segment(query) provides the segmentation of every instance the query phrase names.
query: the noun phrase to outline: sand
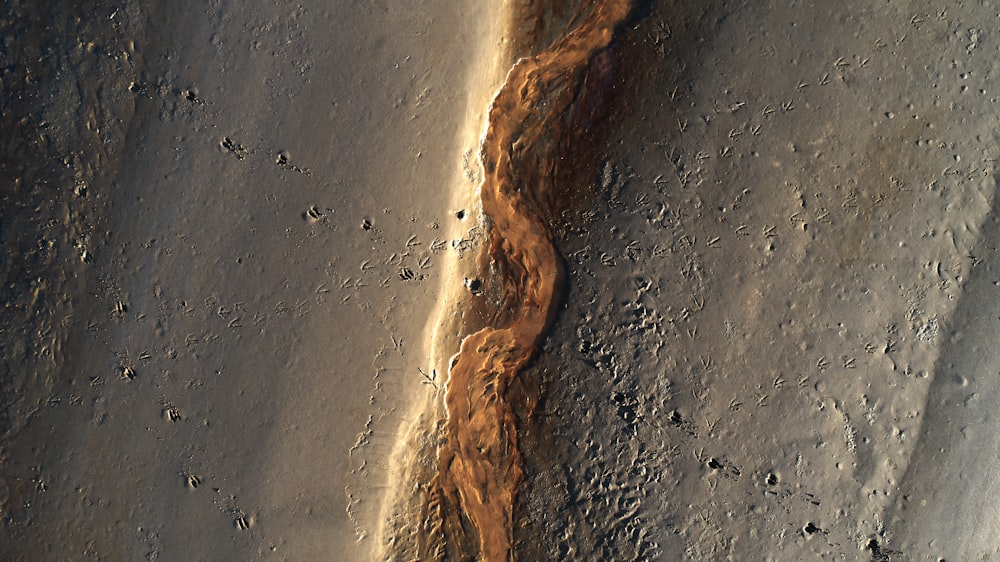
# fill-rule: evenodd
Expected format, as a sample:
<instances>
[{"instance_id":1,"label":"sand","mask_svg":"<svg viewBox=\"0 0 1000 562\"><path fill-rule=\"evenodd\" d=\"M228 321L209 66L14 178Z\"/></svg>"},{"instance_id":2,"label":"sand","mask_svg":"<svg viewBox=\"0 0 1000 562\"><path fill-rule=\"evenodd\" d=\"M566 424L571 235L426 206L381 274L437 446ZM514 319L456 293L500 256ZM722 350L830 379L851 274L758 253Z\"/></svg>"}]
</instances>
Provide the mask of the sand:
<instances>
[{"instance_id":1,"label":"sand","mask_svg":"<svg viewBox=\"0 0 1000 562\"><path fill-rule=\"evenodd\" d=\"M89 264L70 254L88 283L65 326L72 349L61 354L52 387L33 391L53 405L33 414L5 446L4 477L18 495L5 504L4 559L78 559L87 555L107 559L218 560L266 557L280 559L366 559L373 541L367 540L388 476L385 464L409 406L433 388L423 383L425 326L434 314L446 256L455 250L448 233L459 231L452 185L463 173L466 89L459 86L471 74L459 54L480 44L478 13L449 4L397 7L302 5L243 5L189 3L154 12L136 8L127 25L137 41L130 72L98 86L127 95L134 102L115 129L125 140L120 163L102 168L88 184L88 198L108 201L106 215L88 250ZM88 110L87 104L63 107L69 121ZM96 53L108 52L100 26L95 26ZM101 76L75 76L84 84Z\"/></svg>"},{"instance_id":2,"label":"sand","mask_svg":"<svg viewBox=\"0 0 1000 562\"><path fill-rule=\"evenodd\" d=\"M476 195L483 175L476 161L489 103L516 58L541 50L567 30L566 13L549 13L538 28L512 17L517 6L453 3L178 3L95 2L89 11L56 2L17 2L1 17L5 140L0 166L3 297L0 342L4 370L0 443L0 558L7 560L363 560L393 558L422 531L418 497L435 470L449 362L464 334L490 313L465 280L485 280L474 259L491 238ZM566 278L562 298L540 350L518 379L539 404L519 411L516 423L524 470L513 511L513 558L523 560L987 560L1000 557L996 411L1000 381L996 183L998 11L989 5L928 2L683 3L668 0L640 4L609 49L610 75L601 124L566 152L560 178L576 192L551 228Z\"/></svg>"},{"instance_id":3,"label":"sand","mask_svg":"<svg viewBox=\"0 0 1000 562\"><path fill-rule=\"evenodd\" d=\"M523 438L532 482L525 488L524 536L533 557L554 551L569 559L773 559L990 559L997 556L995 519L986 505L995 487L996 421L974 405L995 395L998 357L985 341L995 337L997 316L983 290L997 242L991 226L995 196L996 94L990 86L997 46L977 22L994 21L997 14L959 6L844 4L681 9L677 3L652 11L623 47L622 60L642 60L621 82L622 100L603 151L604 171L593 181L599 202L581 213L559 246L570 270L570 295L536 369L547 389L533 444Z\"/></svg>"}]
</instances>

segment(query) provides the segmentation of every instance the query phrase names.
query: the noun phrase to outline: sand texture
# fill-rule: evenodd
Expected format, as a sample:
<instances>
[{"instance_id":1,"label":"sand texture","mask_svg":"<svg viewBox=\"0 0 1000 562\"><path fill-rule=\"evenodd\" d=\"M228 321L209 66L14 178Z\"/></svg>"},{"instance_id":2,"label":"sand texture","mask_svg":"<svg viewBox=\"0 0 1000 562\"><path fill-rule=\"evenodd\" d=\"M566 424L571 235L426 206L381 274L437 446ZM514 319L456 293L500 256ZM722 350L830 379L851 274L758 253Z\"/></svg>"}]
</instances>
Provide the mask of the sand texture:
<instances>
[{"instance_id":1,"label":"sand texture","mask_svg":"<svg viewBox=\"0 0 1000 562\"><path fill-rule=\"evenodd\" d=\"M573 1L569 2L179 2L12 0L0 12L0 300L0 560L615 560L1000 560L1000 213L996 177L1000 146L1000 8L987 2L913 0L822 2Z\"/></svg>"}]
</instances>

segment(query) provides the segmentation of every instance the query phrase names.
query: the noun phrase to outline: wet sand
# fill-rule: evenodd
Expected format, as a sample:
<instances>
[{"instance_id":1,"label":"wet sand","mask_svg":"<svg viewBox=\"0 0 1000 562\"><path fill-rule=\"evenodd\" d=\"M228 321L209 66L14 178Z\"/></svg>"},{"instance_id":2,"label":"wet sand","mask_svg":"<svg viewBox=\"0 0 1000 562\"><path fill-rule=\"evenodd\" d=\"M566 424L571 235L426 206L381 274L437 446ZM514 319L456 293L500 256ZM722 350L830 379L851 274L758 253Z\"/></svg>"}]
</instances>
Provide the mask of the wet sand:
<instances>
[{"instance_id":1,"label":"wet sand","mask_svg":"<svg viewBox=\"0 0 1000 562\"><path fill-rule=\"evenodd\" d=\"M568 295L532 374L543 382L543 402L520 442L528 476L522 490L522 557L614 560L991 559L997 552L995 525L986 505L995 494L996 421L975 404L980 396L990 403L999 360L987 343L998 328L984 292L994 245L996 129L995 42L978 23L997 15L962 6L896 5L690 6L669 2L655 5L635 31L623 36L622 60L633 62L634 74L623 74L603 145L596 150L603 172L591 180L595 203L581 212L556 242L568 265Z\"/></svg>"},{"instance_id":2,"label":"wet sand","mask_svg":"<svg viewBox=\"0 0 1000 562\"><path fill-rule=\"evenodd\" d=\"M491 101L518 58L540 54L580 23L573 9L543 5L365 4L95 3L87 11L60 3L16 3L0 20L5 37L2 176L3 424L0 439L0 558L150 560L405 559L419 548L447 559L606 560L990 559L996 557L997 355L996 195L998 14L988 6L931 3L689 4L666 0L639 4L597 62L591 123L543 155L556 159L554 213L538 198L561 278L502 376L485 433L503 444L481 456L453 415L462 377L488 385L458 354L463 338L486 326L509 328L532 301L500 289L553 269L520 265L495 208L479 197L491 181L478 162ZM505 499L492 520L476 510L477 491L496 485ZM524 181L539 170L529 165L503 181ZM454 459L486 477L466 479Z\"/></svg>"},{"instance_id":3,"label":"wet sand","mask_svg":"<svg viewBox=\"0 0 1000 562\"><path fill-rule=\"evenodd\" d=\"M79 82L129 97L116 130L128 148L119 161L96 167L86 197L107 202L85 264L78 253L60 256L64 263L77 262L85 283L72 317L61 316L70 341L51 374L52 386L27 388L22 398L49 406L29 414L4 445L7 478L5 559L74 559L87 555L113 559L212 560L258 558L363 559L372 556L372 532L391 477L386 463L411 405L433 390L424 378L426 326L434 315L447 259L472 242L449 238L454 231L473 238L475 225L456 217L454 183L465 180L462 137L469 94L461 84L476 77L459 53L476 51L490 21L454 5L424 5L422 10L313 5L206 5L191 2L152 12L135 7L128 36L138 42L127 74L74 75ZM69 122L106 101L100 97L60 107ZM92 26L95 57L111 51L100 26ZM48 41L76 45L73 27ZM135 29L157 29L144 44ZM48 540L53 529L68 528L59 541Z\"/></svg>"}]
</instances>

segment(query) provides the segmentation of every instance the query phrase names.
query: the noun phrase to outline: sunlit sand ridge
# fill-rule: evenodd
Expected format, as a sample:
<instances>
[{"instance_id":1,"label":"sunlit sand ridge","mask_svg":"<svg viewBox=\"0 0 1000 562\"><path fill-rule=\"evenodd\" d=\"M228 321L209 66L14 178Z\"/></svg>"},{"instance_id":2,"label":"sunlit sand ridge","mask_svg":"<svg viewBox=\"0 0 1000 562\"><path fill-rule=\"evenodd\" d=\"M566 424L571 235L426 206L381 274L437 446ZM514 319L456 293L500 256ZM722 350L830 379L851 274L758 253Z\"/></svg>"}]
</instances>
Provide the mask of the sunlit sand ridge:
<instances>
[{"instance_id":1,"label":"sunlit sand ridge","mask_svg":"<svg viewBox=\"0 0 1000 562\"><path fill-rule=\"evenodd\" d=\"M517 488L523 477L515 417L508 395L508 386L532 356L552 318L559 291L560 269L547 214L553 207L553 177L568 136L566 120L580 92L592 57L610 42L615 26L629 13L628 0L607 0L594 7L576 28L540 54L516 62L492 105L481 151L484 177L481 189L482 209L491 231L480 266L493 274L499 296L499 310L490 325L467 337L452 362L445 397L447 416L443 444L438 451L438 472L431 486L428 517L433 522L421 551L437 558L478 548L480 558L494 562L512 558L512 514Z\"/></svg>"}]
</instances>

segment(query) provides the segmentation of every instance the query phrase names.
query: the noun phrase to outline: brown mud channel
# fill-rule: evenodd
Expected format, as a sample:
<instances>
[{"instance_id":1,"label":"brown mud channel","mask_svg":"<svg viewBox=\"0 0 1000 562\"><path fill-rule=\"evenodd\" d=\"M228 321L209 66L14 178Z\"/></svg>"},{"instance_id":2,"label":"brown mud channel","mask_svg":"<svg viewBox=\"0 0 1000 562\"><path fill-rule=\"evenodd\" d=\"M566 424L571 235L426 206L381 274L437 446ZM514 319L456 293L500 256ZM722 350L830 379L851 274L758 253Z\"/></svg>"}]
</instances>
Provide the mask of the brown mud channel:
<instances>
[{"instance_id":1,"label":"brown mud channel","mask_svg":"<svg viewBox=\"0 0 1000 562\"><path fill-rule=\"evenodd\" d=\"M484 178L481 189L482 209L490 229L489 242L480 258L480 269L495 281L497 311L487 326L465 338L457 355L452 360L445 400L447 409L444 442L438 452L438 472L431 485L426 515L433 523L420 549L424 558L460 558L478 555L483 560L497 561L512 559L514 501L523 475L511 385L534 354L553 317L559 295L561 279L560 261L554 245L551 224L558 201L555 179L568 146L572 143L574 115L589 76L602 72L596 57L611 41L616 27L629 13L630 1L609 0L596 4L575 28L543 52L516 62L490 108L488 126L481 150ZM536 397L527 396L529 405Z\"/></svg>"}]
</instances>

